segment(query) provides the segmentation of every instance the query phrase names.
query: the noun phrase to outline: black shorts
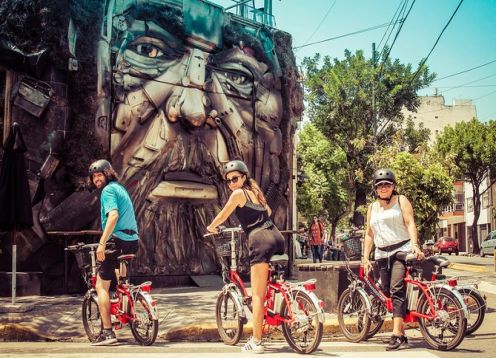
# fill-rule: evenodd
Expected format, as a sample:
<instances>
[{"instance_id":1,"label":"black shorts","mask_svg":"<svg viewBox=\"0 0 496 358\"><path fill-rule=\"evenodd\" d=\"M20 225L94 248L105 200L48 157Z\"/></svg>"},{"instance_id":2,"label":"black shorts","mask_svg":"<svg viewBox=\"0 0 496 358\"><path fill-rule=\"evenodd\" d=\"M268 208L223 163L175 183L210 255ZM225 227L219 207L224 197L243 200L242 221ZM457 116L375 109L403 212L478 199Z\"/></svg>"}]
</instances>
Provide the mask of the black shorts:
<instances>
[{"instance_id":1,"label":"black shorts","mask_svg":"<svg viewBox=\"0 0 496 358\"><path fill-rule=\"evenodd\" d=\"M118 256L126 254L135 254L138 250L138 240L129 241L123 240L113 237L110 241L115 243L115 249L110 253L105 255L105 259L102 263L100 267L98 272L100 277L104 280L108 281L112 280L115 276L115 269L119 268Z\"/></svg>"},{"instance_id":2,"label":"black shorts","mask_svg":"<svg viewBox=\"0 0 496 358\"><path fill-rule=\"evenodd\" d=\"M271 227L267 228L254 229L249 235L248 239L250 264L251 265L259 263L269 263L272 256L278 254L284 254L285 248L285 241L283 236L274 224Z\"/></svg>"}]
</instances>

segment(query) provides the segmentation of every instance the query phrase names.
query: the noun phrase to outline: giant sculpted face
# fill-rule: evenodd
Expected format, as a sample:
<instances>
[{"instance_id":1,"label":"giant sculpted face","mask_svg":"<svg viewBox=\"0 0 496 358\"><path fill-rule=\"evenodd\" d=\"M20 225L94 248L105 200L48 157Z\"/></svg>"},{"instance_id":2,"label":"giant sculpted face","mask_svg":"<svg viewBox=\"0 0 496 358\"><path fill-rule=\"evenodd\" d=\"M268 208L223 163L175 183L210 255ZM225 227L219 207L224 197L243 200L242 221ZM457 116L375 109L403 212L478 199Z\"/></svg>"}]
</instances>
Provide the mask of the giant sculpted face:
<instances>
[{"instance_id":1,"label":"giant sculpted face","mask_svg":"<svg viewBox=\"0 0 496 358\"><path fill-rule=\"evenodd\" d=\"M105 109L98 113L96 123L103 144L110 137L110 147L113 164L131 195L135 206L141 237L138 270L145 273L202 273L215 269L215 256L212 250L206 249L201 239L207 225L230 194L222 180L222 165L232 159L242 159L248 164L252 176L258 181L272 205L285 218L287 208L286 191L289 176L287 163L283 164L283 101L281 97L280 68L273 51L274 45L267 29L252 30L228 21L217 12L207 16L194 16L162 1L141 5L121 3L112 13L110 47L99 46L99 84L100 98L106 105L109 121L102 120ZM111 76L106 76L105 68L112 68Z\"/></svg>"}]
</instances>

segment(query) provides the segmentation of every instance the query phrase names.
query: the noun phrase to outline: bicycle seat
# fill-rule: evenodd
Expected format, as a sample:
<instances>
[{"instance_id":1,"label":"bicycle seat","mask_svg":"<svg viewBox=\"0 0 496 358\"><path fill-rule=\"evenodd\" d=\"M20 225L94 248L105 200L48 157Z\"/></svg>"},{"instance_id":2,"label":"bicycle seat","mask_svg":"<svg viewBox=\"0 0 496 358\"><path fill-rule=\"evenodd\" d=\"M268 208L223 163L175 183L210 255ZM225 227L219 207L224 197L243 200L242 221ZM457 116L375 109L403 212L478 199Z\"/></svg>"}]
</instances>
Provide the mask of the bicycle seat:
<instances>
[{"instance_id":1,"label":"bicycle seat","mask_svg":"<svg viewBox=\"0 0 496 358\"><path fill-rule=\"evenodd\" d=\"M118 260L121 261L130 261L136 257L136 255L134 254L125 254L127 255L122 255L118 256Z\"/></svg>"},{"instance_id":2,"label":"bicycle seat","mask_svg":"<svg viewBox=\"0 0 496 358\"><path fill-rule=\"evenodd\" d=\"M435 265L441 267L447 267L449 264L449 260L444 257L440 256L431 256L426 259L426 261L432 262Z\"/></svg>"},{"instance_id":3,"label":"bicycle seat","mask_svg":"<svg viewBox=\"0 0 496 358\"><path fill-rule=\"evenodd\" d=\"M273 255L270 259L270 263L273 264L287 264L289 258L287 254L282 254L284 255Z\"/></svg>"}]
</instances>

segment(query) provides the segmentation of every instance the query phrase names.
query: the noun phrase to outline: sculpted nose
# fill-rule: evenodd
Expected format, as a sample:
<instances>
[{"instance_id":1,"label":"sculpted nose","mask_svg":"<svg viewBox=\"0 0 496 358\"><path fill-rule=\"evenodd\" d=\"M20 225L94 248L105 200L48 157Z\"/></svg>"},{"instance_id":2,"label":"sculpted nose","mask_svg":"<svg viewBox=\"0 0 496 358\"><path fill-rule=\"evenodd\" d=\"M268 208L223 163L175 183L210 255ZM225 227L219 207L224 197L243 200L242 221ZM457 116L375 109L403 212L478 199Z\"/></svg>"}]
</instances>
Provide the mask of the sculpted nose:
<instances>
[{"instance_id":1,"label":"sculpted nose","mask_svg":"<svg viewBox=\"0 0 496 358\"><path fill-rule=\"evenodd\" d=\"M180 116L190 124L195 127L199 127L204 124L207 116L206 116L204 104L204 92L197 88L185 88L183 93L182 100L180 106Z\"/></svg>"}]
</instances>

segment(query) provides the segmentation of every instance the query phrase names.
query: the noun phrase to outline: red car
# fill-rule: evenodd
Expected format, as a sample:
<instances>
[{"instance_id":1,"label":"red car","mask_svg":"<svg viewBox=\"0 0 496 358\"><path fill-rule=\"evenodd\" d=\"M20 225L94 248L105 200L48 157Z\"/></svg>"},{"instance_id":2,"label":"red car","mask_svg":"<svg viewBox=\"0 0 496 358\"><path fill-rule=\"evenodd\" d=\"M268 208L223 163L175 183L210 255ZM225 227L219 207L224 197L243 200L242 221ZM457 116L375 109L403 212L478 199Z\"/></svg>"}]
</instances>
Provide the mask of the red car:
<instances>
[{"instance_id":1,"label":"red car","mask_svg":"<svg viewBox=\"0 0 496 358\"><path fill-rule=\"evenodd\" d=\"M440 254L445 253L449 253L451 256L451 253L455 253L458 256L459 252L458 240L454 238L450 237L440 237L434 245L434 252L436 252Z\"/></svg>"}]
</instances>

